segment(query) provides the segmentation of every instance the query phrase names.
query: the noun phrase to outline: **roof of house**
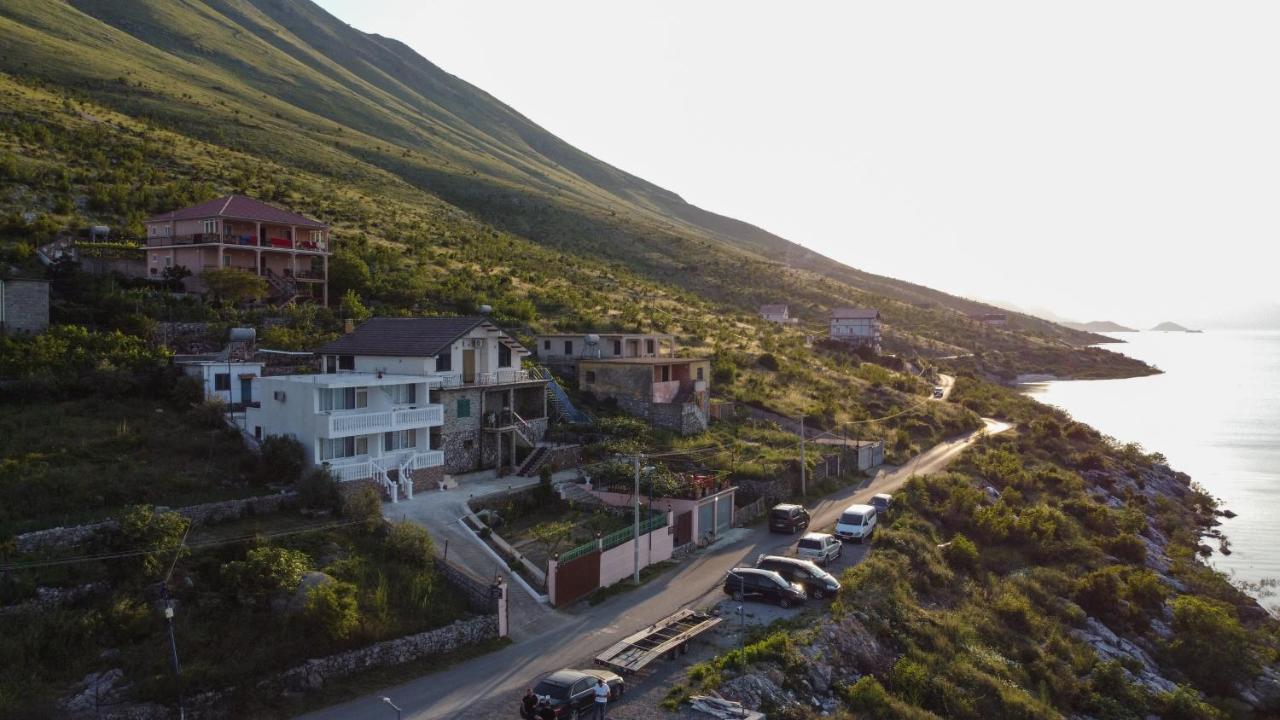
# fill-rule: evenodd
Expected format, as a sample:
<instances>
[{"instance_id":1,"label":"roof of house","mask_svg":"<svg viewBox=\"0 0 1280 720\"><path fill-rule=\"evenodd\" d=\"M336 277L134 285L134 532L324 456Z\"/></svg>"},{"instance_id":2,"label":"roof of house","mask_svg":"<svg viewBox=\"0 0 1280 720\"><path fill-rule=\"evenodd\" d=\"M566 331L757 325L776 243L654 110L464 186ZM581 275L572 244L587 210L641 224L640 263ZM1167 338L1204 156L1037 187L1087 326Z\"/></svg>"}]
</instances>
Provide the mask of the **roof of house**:
<instances>
[{"instance_id":1,"label":"roof of house","mask_svg":"<svg viewBox=\"0 0 1280 720\"><path fill-rule=\"evenodd\" d=\"M785 304L766 304L761 306L759 310L761 314L786 314L788 311L788 306Z\"/></svg>"},{"instance_id":2,"label":"roof of house","mask_svg":"<svg viewBox=\"0 0 1280 720\"><path fill-rule=\"evenodd\" d=\"M878 319L880 315L877 309L871 308L856 308L844 307L842 308L834 308L831 312L831 319Z\"/></svg>"},{"instance_id":3,"label":"roof of house","mask_svg":"<svg viewBox=\"0 0 1280 720\"><path fill-rule=\"evenodd\" d=\"M667 365L684 364L698 362L710 362L709 358L683 358L661 357L613 357L596 359L584 358L579 359L579 365L594 364L637 365Z\"/></svg>"},{"instance_id":4,"label":"roof of house","mask_svg":"<svg viewBox=\"0 0 1280 720\"><path fill-rule=\"evenodd\" d=\"M317 353L330 354L411 357L432 357L444 351L456 340L482 325L487 325L490 330L505 337L504 343L521 353L528 354L527 350L485 317L427 317L423 318L373 318L361 324L354 330L319 348Z\"/></svg>"},{"instance_id":5,"label":"roof of house","mask_svg":"<svg viewBox=\"0 0 1280 720\"><path fill-rule=\"evenodd\" d=\"M164 213L147 218L144 222L159 222L179 220L199 220L219 217L322 229L328 228L325 224L300 214L285 210L255 199L239 195L229 195L192 206Z\"/></svg>"}]
</instances>

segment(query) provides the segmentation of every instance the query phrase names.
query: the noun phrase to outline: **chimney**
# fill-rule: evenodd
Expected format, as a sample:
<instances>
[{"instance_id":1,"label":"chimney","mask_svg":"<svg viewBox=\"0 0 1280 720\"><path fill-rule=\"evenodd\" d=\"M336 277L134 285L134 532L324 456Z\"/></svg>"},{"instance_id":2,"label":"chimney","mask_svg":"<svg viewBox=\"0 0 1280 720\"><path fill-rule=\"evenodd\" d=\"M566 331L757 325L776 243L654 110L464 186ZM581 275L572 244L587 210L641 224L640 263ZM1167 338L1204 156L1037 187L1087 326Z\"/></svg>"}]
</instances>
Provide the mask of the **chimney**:
<instances>
[{"instance_id":1,"label":"chimney","mask_svg":"<svg viewBox=\"0 0 1280 720\"><path fill-rule=\"evenodd\" d=\"M347 318L343 320L343 334L349 334L354 332L355 326L353 318Z\"/></svg>"}]
</instances>

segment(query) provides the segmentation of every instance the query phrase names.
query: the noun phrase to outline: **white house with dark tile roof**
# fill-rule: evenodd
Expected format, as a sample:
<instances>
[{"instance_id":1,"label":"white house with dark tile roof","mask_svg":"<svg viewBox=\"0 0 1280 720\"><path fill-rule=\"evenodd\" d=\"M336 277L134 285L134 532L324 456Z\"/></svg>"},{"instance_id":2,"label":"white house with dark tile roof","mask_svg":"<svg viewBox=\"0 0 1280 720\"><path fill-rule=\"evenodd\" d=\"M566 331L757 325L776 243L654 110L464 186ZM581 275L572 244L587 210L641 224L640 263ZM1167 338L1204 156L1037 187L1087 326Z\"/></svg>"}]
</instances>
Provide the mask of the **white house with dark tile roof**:
<instances>
[{"instance_id":1,"label":"white house with dark tile roof","mask_svg":"<svg viewBox=\"0 0 1280 720\"><path fill-rule=\"evenodd\" d=\"M789 324L793 322L789 315L789 309L787 304L766 304L759 307L759 314L764 320L781 324Z\"/></svg>"},{"instance_id":2,"label":"white house with dark tile roof","mask_svg":"<svg viewBox=\"0 0 1280 720\"><path fill-rule=\"evenodd\" d=\"M881 347L881 316L876 308L862 308L842 307L831 310L829 335L830 339L858 347L867 347L879 354Z\"/></svg>"}]
</instances>

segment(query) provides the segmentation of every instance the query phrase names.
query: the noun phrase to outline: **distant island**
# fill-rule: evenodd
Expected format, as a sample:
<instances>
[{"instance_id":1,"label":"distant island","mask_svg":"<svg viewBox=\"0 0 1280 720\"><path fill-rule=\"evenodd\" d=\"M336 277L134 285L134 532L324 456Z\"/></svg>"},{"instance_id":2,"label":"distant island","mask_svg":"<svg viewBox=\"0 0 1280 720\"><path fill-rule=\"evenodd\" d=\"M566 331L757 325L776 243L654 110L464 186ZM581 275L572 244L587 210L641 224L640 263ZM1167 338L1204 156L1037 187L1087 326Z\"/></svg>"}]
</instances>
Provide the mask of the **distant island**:
<instances>
[{"instance_id":1,"label":"distant island","mask_svg":"<svg viewBox=\"0 0 1280 720\"><path fill-rule=\"evenodd\" d=\"M1174 332L1197 333L1203 332L1200 330L1195 330L1187 328L1174 322L1167 321L1159 324L1152 328L1151 331L1158 332Z\"/></svg>"},{"instance_id":2,"label":"distant island","mask_svg":"<svg viewBox=\"0 0 1280 720\"><path fill-rule=\"evenodd\" d=\"M1069 322L1064 322L1063 325L1074 330L1089 332L1139 332L1139 330L1121 325L1112 321L1093 321L1085 323Z\"/></svg>"}]
</instances>

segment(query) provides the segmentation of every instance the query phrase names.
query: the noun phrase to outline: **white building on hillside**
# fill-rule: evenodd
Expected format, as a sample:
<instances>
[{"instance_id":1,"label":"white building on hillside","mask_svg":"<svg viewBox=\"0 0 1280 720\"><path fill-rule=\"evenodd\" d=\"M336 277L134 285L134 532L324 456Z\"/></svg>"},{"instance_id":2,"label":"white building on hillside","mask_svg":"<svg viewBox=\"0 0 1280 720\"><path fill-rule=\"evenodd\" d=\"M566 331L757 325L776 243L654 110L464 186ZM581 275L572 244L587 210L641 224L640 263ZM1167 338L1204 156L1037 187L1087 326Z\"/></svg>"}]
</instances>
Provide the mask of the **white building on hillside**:
<instances>
[{"instance_id":1,"label":"white building on hillside","mask_svg":"<svg viewBox=\"0 0 1280 720\"><path fill-rule=\"evenodd\" d=\"M440 378L417 375L394 375L376 371L259 377L253 385L258 406L246 409L245 429L260 441L268 435L291 436L303 444L307 468L324 464L338 481L368 481L395 500L400 496L412 496L415 481L420 489L443 476L444 453L432 447L431 429L443 425L443 407L432 401L431 392L440 386Z\"/></svg>"},{"instance_id":2,"label":"white building on hillside","mask_svg":"<svg viewBox=\"0 0 1280 720\"><path fill-rule=\"evenodd\" d=\"M794 321L790 320L788 304L766 304L759 307L759 313L762 318L767 321L783 324L790 324Z\"/></svg>"},{"instance_id":3,"label":"white building on hillside","mask_svg":"<svg viewBox=\"0 0 1280 720\"><path fill-rule=\"evenodd\" d=\"M253 393L253 381L263 374L264 363L235 360L225 360L211 359L206 356L202 358L188 359L175 359L174 364L187 375L201 382L206 400L218 399L229 406L250 403L257 399Z\"/></svg>"},{"instance_id":4,"label":"white building on hillside","mask_svg":"<svg viewBox=\"0 0 1280 720\"><path fill-rule=\"evenodd\" d=\"M875 308L846 308L834 308L831 313L829 334L831 339L858 347L867 347L879 354L881 347L881 315Z\"/></svg>"}]
</instances>

